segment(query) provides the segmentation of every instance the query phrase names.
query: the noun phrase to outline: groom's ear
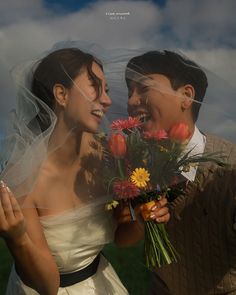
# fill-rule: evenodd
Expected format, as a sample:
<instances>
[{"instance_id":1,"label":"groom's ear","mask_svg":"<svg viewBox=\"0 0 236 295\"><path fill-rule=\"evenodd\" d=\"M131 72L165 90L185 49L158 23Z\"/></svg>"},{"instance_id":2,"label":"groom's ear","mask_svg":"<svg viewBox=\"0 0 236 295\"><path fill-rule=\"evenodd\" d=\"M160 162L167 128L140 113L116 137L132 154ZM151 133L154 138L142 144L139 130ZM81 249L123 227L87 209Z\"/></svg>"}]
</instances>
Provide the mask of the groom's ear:
<instances>
[{"instance_id":1,"label":"groom's ear","mask_svg":"<svg viewBox=\"0 0 236 295\"><path fill-rule=\"evenodd\" d=\"M182 92L183 98L181 104L181 108L184 110L186 110L190 108L191 107L195 97L195 91L194 87L190 84L187 84L182 87Z\"/></svg>"},{"instance_id":2,"label":"groom's ear","mask_svg":"<svg viewBox=\"0 0 236 295\"><path fill-rule=\"evenodd\" d=\"M67 89L61 84L55 84L53 87L53 93L56 101L58 105L63 106L61 107L65 107L67 103L68 99Z\"/></svg>"}]
</instances>

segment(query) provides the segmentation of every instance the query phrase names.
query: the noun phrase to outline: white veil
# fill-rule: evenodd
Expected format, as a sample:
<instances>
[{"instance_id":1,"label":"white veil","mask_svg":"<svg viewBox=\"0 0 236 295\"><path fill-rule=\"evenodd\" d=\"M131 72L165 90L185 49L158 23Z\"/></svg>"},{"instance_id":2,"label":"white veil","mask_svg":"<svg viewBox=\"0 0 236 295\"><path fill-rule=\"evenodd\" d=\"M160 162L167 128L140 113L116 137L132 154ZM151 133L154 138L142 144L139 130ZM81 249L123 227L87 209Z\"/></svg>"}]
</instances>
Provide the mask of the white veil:
<instances>
[{"instance_id":1,"label":"white veil","mask_svg":"<svg viewBox=\"0 0 236 295\"><path fill-rule=\"evenodd\" d=\"M50 136L56 124L56 118L55 114L45 103L35 96L33 94L30 90L33 70L35 65L35 61L30 61L16 67L12 70L13 80L14 80L17 94L16 101L16 108L11 111L8 134L3 140L1 147L1 161L3 164L4 168L1 174L1 179L5 181L14 193L16 197L24 196L31 191L39 168L41 164L46 157L47 153L47 147ZM47 121L49 127L43 133L41 130L39 124L35 119L38 115L43 122ZM40 112L41 108L45 112Z\"/></svg>"},{"instance_id":2,"label":"white veil","mask_svg":"<svg viewBox=\"0 0 236 295\"><path fill-rule=\"evenodd\" d=\"M65 143L67 138L73 130L73 125L59 145L54 146L50 144L49 150L49 142L57 122L57 117L53 110L39 98L34 95L31 90L32 78L35 70L42 59L50 53L58 50L54 48L34 60L28 61L16 66L12 71L12 75L16 90L16 107L11 113L8 132L6 136L1 141L0 161L2 165L2 169L0 177L10 188L17 198L22 197L32 192L38 176L41 167L43 163L51 153L59 148ZM84 99L92 103L90 99L79 85L75 85ZM99 131L106 131L108 124L105 115ZM61 71L71 79L68 75L67 70L61 66ZM46 126L46 130L41 130L41 123ZM68 46L65 48L75 48L75 46ZM104 199L110 198L107 195ZM100 199L97 203L101 203Z\"/></svg>"},{"instance_id":3,"label":"white veil","mask_svg":"<svg viewBox=\"0 0 236 295\"><path fill-rule=\"evenodd\" d=\"M3 140L1 145L0 160L3 166L0 178L6 182L17 198L25 195L32 191L41 166L48 155L48 143L57 121L55 114L49 107L38 98L33 95L30 88L33 72L39 58L32 61L28 62L16 67L12 72L16 84L17 92L17 108L12 112L11 121L11 127L8 134ZM136 50L122 49L107 50L95 44L79 41L73 42L62 42L55 45L50 52L63 48L78 48L85 52L90 53L102 62L106 79L110 90L110 96L113 103L101 127L102 131L109 132L108 124L115 119L127 117L127 104L128 92L125 77L125 70L129 79L135 79L136 83L143 76L138 72L136 72L132 69L126 69L127 64L131 58L157 48L144 48ZM201 107L199 119L197 123L202 130L214 132L218 130L218 135L224 136L236 141L235 98L236 90L216 75L205 69L209 84L206 95ZM68 220L68 215L62 215L59 220L56 215L49 220L50 224L59 223L63 226L68 222L72 223L74 219L81 218L85 228L89 228L93 221L90 217L99 206L100 210L105 211L105 204L110 198L110 196L106 196L98 200L90 199L88 205L80 208L79 215L77 210L71 210ZM49 231L46 235L53 236L57 246L59 244L63 251L64 240L59 231ZM46 121L49 127L43 132L41 130L35 118L39 116L41 121ZM93 246L94 241L90 242L88 240L87 232L78 232L85 244ZM77 245L76 237L70 239L70 250L76 249ZM161 89L155 83L151 86L159 91L168 92L168 89ZM49 225L48 220L41 220L43 224ZM104 242L100 233L101 243L101 249ZM113 227L108 218L109 227ZM50 53L46 52L42 57ZM44 112L40 112L43 108ZM97 239L96 243L100 243Z\"/></svg>"},{"instance_id":4,"label":"white veil","mask_svg":"<svg viewBox=\"0 0 236 295\"><path fill-rule=\"evenodd\" d=\"M40 166L47 156L48 152L48 142L55 126L57 120L53 111L44 103L32 94L30 87L33 72L38 59L16 67L12 72L17 88L17 107L12 113L12 127L7 137L3 140L0 160L4 167L0 177L7 183L14 193L16 197L24 195L31 191ZM110 89L110 96L113 103L101 127L102 130L109 132L108 127L109 122L115 119L127 117L127 102L128 92L125 79L125 70L126 72L126 78L137 80L141 79L143 75L131 69L126 68L128 61L133 57L151 50L156 50L156 48L128 49L104 49L96 44L80 41L73 41L69 42L62 42L55 44L53 48L43 56L58 49L67 48L78 48L85 52L89 53L101 60L106 78ZM234 88L228 84L216 75L203 68L207 76L209 83L205 97L201 107L199 119L197 123L202 130L206 131L215 132L236 142L236 128L234 111L236 104L234 97L236 92ZM39 114L41 120L46 121L50 127L42 133L35 119ZM152 87L166 93L167 90L154 83ZM40 113L40 108L45 111ZM27 126L31 124L30 128Z\"/></svg>"},{"instance_id":5,"label":"white veil","mask_svg":"<svg viewBox=\"0 0 236 295\"><path fill-rule=\"evenodd\" d=\"M147 45L145 48L131 49L122 48L112 49L106 49L97 44L83 41L66 41L55 44L54 49L58 49L66 47L77 47L98 57L102 62L104 66L104 71L110 90L110 94L112 101L112 105L107 115L109 122L114 119L122 117L127 117L127 109L128 91L125 79L125 72L127 64L131 58L145 53L149 51L163 51L163 48L156 47ZM236 88L218 75L205 67L202 63L196 62L206 75L208 82L208 86L201 107L197 124L201 130L212 133L232 141L236 144L236 118L235 116L236 102L234 98L236 93ZM131 69L127 69L126 77L133 79L142 78L142 74ZM183 57L195 62L194 59L189 58L183 51L177 48L171 49ZM160 90L158 85L153 85L154 89L156 87ZM161 89L164 93L167 90Z\"/></svg>"}]
</instances>

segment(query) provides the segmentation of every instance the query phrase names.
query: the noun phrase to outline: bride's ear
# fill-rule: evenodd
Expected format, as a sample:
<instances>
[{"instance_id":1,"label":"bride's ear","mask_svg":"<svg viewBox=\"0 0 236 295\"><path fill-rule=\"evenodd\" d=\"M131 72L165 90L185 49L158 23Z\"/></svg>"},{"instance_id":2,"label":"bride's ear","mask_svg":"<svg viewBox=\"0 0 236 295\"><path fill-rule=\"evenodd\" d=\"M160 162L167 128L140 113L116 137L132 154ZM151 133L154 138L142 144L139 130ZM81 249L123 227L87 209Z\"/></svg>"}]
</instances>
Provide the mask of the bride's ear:
<instances>
[{"instance_id":1,"label":"bride's ear","mask_svg":"<svg viewBox=\"0 0 236 295\"><path fill-rule=\"evenodd\" d=\"M65 107L67 103L68 99L67 90L62 84L55 84L53 88L53 93L56 101L58 105L61 105L59 106Z\"/></svg>"}]
</instances>

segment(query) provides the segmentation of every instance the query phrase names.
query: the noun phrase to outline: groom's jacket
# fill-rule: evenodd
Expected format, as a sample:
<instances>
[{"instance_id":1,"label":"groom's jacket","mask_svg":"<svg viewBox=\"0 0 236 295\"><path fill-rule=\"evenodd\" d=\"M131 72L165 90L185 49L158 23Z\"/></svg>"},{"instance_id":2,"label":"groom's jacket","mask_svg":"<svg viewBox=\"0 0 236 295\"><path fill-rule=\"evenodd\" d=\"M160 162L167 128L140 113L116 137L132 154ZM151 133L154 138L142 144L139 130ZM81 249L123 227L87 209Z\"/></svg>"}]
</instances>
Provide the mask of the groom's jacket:
<instances>
[{"instance_id":1,"label":"groom's jacket","mask_svg":"<svg viewBox=\"0 0 236 295\"><path fill-rule=\"evenodd\" d=\"M165 294L178 295L187 295L236 294L236 145L212 135L206 135L206 144L205 153L222 152L227 156L227 161L230 165L222 167L212 163L201 163L198 168L195 180L187 185L184 193L176 198L171 204L171 218L166 227L170 238L179 255L178 262L157 269L153 275L153 279L152 294L165 295Z\"/></svg>"}]
</instances>

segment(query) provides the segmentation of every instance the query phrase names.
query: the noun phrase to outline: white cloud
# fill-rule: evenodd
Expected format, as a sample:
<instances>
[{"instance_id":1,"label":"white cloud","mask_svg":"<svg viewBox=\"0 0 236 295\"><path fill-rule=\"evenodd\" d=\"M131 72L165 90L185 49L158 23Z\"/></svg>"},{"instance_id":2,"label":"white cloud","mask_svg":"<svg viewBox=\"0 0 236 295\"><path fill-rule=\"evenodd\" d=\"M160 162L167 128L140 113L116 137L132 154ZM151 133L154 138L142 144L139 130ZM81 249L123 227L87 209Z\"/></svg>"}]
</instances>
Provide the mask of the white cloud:
<instances>
[{"instance_id":1,"label":"white cloud","mask_svg":"<svg viewBox=\"0 0 236 295\"><path fill-rule=\"evenodd\" d=\"M37 19L34 14L29 13L25 19L26 2L31 3L29 0L22 0L25 7L19 11L17 22L12 21L6 24L1 31L1 50L10 63L14 63L18 60L26 58L32 55L36 55L47 49L53 44L58 41L72 39L76 40L80 39L97 43L102 45L107 48L116 47L133 47L144 46L149 32L156 27L161 19L161 15L158 7L147 1L100 1L78 12L61 15L54 14L51 12L46 13L45 9L40 1L34 0L39 5L35 5L37 10ZM125 20L113 19L105 14L109 12L122 13L131 13L125 17ZM21 21L18 20L22 11L22 17ZM30 8L30 12L35 11ZM12 8L14 11L18 8ZM41 12L41 20L39 16Z\"/></svg>"},{"instance_id":2,"label":"white cloud","mask_svg":"<svg viewBox=\"0 0 236 295\"><path fill-rule=\"evenodd\" d=\"M160 49L164 48L181 49L189 56L234 85L234 80L236 69L236 50L223 48L222 43L236 46L234 37L236 25L234 16L236 2L232 0L227 0L223 2L219 0L168 0L165 7L161 8L150 1L99 1L77 12L63 13L62 9L52 11L45 7L42 0L9 0L0 2L1 19L0 24L0 71L2 95L7 96L10 84L6 72L14 65L23 60L27 60L41 55L45 51L51 48L54 43L63 40L75 40L80 39L99 44L105 48L155 48ZM6 112L12 105L12 99L0 99L2 120L6 119ZM107 12L120 12L129 13L125 20L108 18Z\"/></svg>"},{"instance_id":3,"label":"white cloud","mask_svg":"<svg viewBox=\"0 0 236 295\"><path fill-rule=\"evenodd\" d=\"M0 1L0 10L1 14L0 23L1 26L6 26L13 23L18 23L27 20L39 18L47 17L50 15L50 11L49 11L44 7L43 2L44 1L38 0L9 0L7 1Z\"/></svg>"},{"instance_id":4,"label":"white cloud","mask_svg":"<svg viewBox=\"0 0 236 295\"><path fill-rule=\"evenodd\" d=\"M197 1L191 0L169 0L163 11L163 15L165 20L164 26L168 28L172 38L174 38L175 42L183 45L184 46L192 46L196 48L213 48L218 46L222 42L236 46L236 42L233 36L235 33L236 23L235 14L236 6L236 2L233 0L219 1L221 0L201 0ZM167 43L171 43L170 39Z\"/></svg>"}]
</instances>

